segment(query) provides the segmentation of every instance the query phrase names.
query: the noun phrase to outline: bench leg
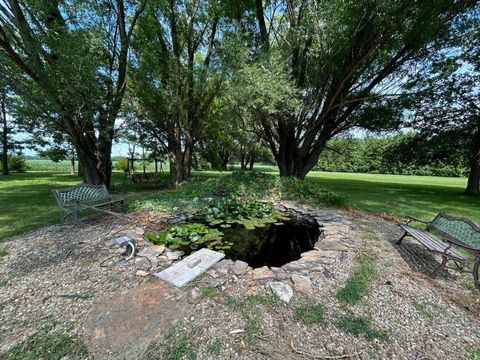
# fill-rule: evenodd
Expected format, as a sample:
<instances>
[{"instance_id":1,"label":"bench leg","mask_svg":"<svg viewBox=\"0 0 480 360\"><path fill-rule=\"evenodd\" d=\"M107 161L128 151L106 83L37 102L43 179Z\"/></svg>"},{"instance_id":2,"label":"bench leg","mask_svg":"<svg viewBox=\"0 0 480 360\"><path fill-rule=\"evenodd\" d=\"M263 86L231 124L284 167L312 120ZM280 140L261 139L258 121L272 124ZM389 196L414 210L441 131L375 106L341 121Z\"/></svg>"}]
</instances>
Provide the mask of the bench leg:
<instances>
[{"instance_id":1,"label":"bench leg","mask_svg":"<svg viewBox=\"0 0 480 360\"><path fill-rule=\"evenodd\" d=\"M479 270L480 266L480 255L477 255L473 270L473 276L476 288L479 290L480 290Z\"/></svg>"},{"instance_id":2,"label":"bench leg","mask_svg":"<svg viewBox=\"0 0 480 360\"><path fill-rule=\"evenodd\" d=\"M402 240L408 235L408 233L406 230L405 232L401 237L395 244L400 245L401 245Z\"/></svg>"},{"instance_id":3,"label":"bench leg","mask_svg":"<svg viewBox=\"0 0 480 360\"><path fill-rule=\"evenodd\" d=\"M435 279L440 271L442 271L445 267L447 263L450 259L446 256L442 256L442 261L438 267L434 270L430 276L431 278Z\"/></svg>"}]
</instances>

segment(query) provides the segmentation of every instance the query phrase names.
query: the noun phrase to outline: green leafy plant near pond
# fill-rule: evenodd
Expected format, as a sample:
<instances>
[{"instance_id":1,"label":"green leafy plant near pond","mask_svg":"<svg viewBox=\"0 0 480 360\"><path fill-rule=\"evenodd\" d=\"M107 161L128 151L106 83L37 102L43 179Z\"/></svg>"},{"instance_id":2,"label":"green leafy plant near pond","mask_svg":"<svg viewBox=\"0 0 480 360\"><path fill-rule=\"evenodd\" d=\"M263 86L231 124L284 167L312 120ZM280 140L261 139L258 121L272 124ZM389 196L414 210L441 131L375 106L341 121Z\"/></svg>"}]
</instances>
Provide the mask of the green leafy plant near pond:
<instances>
[{"instance_id":1,"label":"green leafy plant near pond","mask_svg":"<svg viewBox=\"0 0 480 360\"><path fill-rule=\"evenodd\" d=\"M223 233L217 229L208 227L199 223L193 223L191 224L183 224L173 226L164 231L157 233L146 233L145 236L147 239L155 244L165 244L169 249L183 251L188 248L193 250L205 246L208 248L221 251L229 249L233 244L230 242L222 240Z\"/></svg>"},{"instance_id":2,"label":"green leafy plant near pond","mask_svg":"<svg viewBox=\"0 0 480 360\"><path fill-rule=\"evenodd\" d=\"M228 197L217 202L208 207L204 213L205 218L208 223L213 226L218 225L222 227L229 227L233 224L237 224L245 226L248 229L253 229L256 227L263 227L268 224L277 222L283 220L287 220L289 216L273 210L271 206L252 199L243 199L243 200L233 197Z\"/></svg>"},{"instance_id":3,"label":"green leafy plant near pond","mask_svg":"<svg viewBox=\"0 0 480 360\"><path fill-rule=\"evenodd\" d=\"M234 198L242 201L248 199L262 199L271 201L286 200L294 200L316 206L325 206L344 207L347 202L345 198L332 192L326 190L314 183L291 178L281 178L277 176L254 171L237 171L229 175L220 176L216 178L194 178L187 183L174 190L165 190L133 201L128 204L128 210L133 211L155 210L188 213L197 213L212 205L212 202L218 202L226 198Z\"/></svg>"}]
</instances>

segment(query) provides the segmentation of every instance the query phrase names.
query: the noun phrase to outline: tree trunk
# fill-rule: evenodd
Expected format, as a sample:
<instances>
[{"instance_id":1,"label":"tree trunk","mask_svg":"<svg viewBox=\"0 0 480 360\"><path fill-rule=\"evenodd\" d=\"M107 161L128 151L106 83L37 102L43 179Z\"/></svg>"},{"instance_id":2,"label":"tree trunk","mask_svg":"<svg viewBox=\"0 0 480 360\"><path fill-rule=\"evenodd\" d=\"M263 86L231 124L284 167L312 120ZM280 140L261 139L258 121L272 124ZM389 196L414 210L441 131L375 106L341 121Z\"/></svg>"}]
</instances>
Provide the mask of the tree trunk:
<instances>
[{"instance_id":1,"label":"tree trunk","mask_svg":"<svg viewBox=\"0 0 480 360\"><path fill-rule=\"evenodd\" d=\"M230 155L228 151L224 151L220 153L221 163L221 169L226 171L227 169L228 171L228 164L230 157Z\"/></svg>"},{"instance_id":2,"label":"tree trunk","mask_svg":"<svg viewBox=\"0 0 480 360\"><path fill-rule=\"evenodd\" d=\"M187 135L185 142L184 150L182 158L182 181L187 181L190 176L191 170L191 165L193 153L194 139L194 138L190 131Z\"/></svg>"},{"instance_id":3,"label":"tree trunk","mask_svg":"<svg viewBox=\"0 0 480 360\"><path fill-rule=\"evenodd\" d=\"M111 174L112 169L111 156L111 141L105 141L98 143L92 138L87 135L83 137L71 137L71 140L75 148L79 162L79 174L82 178L84 183L95 185L103 185L110 186Z\"/></svg>"},{"instance_id":4,"label":"tree trunk","mask_svg":"<svg viewBox=\"0 0 480 360\"><path fill-rule=\"evenodd\" d=\"M476 195L480 194L480 121L474 138L474 142L470 162L470 168L467 185L465 193L471 195Z\"/></svg>"},{"instance_id":5,"label":"tree trunk","mask_svg":"<svg viewBox=\"0 0 480 360\"><path fill-rule=\"evenodd\" d=\"M2 137L2 171L3 175L8 175L9 173L8 162L8 132L6 106L6 94L4 91L2 94L1 101L2 123L3 128Z\"/></svg>"},{"instance_id":6,"label":"tree trunk","mask_svg":"<svg viewBox=\"0 0 480 360\"><path fill-rule=\"evenodd\" d=\"M303 180L311 169L316 165L321 154L325 148L327 140L330 138L330 134L322 136L322 138L318 140L312 148L305 151L298 147L294 128L285 126L281 122L279 125L279 133L278 150L275 157L280 172L280 176L293 176Z\"/></svg>"},{"instance_id":7,"label":"tree trunk","mask_svg":"<svg viewBox=\"0 0 480 360\"><path fill-rule=\"evenodd\" d=\"M253 170L253 168L255 161L255 156L253 155L252 154L250 160L249 165L249 169L252 170Z\"/></svg>"},{"instance_id":8,"label":"tree trunk","mask_svg":"<svg viewBox=\"0 0 480 360\"><path fill-rule=\"evenodd\" d=\"M70 161L70 175L74 175L75 173L75 157L73 156L71 156Z\"/></svg>"}]
</instances>

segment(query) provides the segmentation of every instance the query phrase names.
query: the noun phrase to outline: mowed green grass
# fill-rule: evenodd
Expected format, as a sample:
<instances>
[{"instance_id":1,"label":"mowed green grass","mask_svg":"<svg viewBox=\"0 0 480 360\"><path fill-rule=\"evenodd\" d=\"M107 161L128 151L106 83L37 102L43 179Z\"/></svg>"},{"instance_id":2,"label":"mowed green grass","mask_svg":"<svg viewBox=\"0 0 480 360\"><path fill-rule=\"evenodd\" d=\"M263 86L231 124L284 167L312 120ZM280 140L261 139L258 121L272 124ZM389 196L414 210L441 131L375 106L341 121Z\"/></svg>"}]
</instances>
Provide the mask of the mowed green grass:
<instances>
[{"instance_id":1,"label":"mowed green grass","mask_svg":"<svg viewBox=\"0 0 480 360\"><path fill-rule=\"evenodd\" d=\"M315 183L319 186L343 195L347 198L350 207L384 215L395 215L399 217L409 215L428 220L440 211L469 218L480 224L480 198L462 195L467 180L463 178L450 178L388 175L357 174L312 172L306 179ZM51 189L66 187L79 183L80 179L67 173L42 171L0 176L0 239L40 227L58 222L60 217ZM147 192L162 191L153 187L141 187L126 185L127 196L141 196ZM212 177L228 175L229 172L206 171L193 173L197 177ZM118 172L113 175L114 188L120 190L123 180L123 174ZM262 166L261 171L270 170ZM164 180L167 181L167 173Z\"/></svg>"},{"instance_id":2,"label":"mowed green grass","mask_svg":"<svg viewBox=\"0 0 480 360\"><path fill-rule=\"evenodd\" d=\"M313 172L306 178L325 188L346 195L352 207L384 215L395 215L399 217L412 216L426 220L432 219L434 215L440 212L466 217L480 224L480 197L467 196L463 194L467 180L463 178L456 178L436 177L365 174L331 173Z\"/></svg>"},{"instance_id":3,"label":"mowed green grass","mask_svg":"<svg viewBox=\"0 0 480 360\"><path fill-rule=\"evenodd\" d=\"M0 175L0 238L2 238L59 221L59 216L52 190L54 188L68 187L79 182L78 178L67 173L37 172L28 172L19 174L13 173L7 176Z\"/></svg>"}]
</instances>

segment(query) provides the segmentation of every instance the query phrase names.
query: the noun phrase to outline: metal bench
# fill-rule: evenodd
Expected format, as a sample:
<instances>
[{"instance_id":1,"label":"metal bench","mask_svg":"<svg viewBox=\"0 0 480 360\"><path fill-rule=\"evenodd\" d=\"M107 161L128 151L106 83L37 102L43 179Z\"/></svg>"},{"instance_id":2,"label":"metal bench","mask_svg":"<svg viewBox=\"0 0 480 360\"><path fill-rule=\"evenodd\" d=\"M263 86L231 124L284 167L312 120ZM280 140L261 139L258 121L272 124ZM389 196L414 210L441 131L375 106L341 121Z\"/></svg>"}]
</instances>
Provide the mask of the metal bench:
<instances>
[{"instance_id":1,"label":"metal bench","mask_svg":"<svg viewBox=\"0 0 480 360\"><path fill-rule=\"evenodd\" d=\"M395 244L400 245L403 239L407 236L411 236L423 245L429 250L437 253L442 256L442 261L436 269L432 272L431 277L434 278L444 269L450 260L454 261L458 268L460 269L458 262L463 263L470 261L474 261L473 274L476 287L480 290L479 274L480 258L480 227L471 221L463 218L449 216L443 213L439 213L432 221L427 222L410 217L408 217L406 223L399 225L405 232ZM426 229L420 229L410 226L410 222L418 222L426 225ZM469 258L468 253L474 255Z\"/></svg>"},{"instance_id":2,"label":"metal bench","mask_svg":"<svg viewBox=\"0 0 480 360\"><path fill-rule=\"evenodd\" d=\"M157 184L161 182L160 178L154 173L132 173L130 174L131 178L131 182L134 184Z\"/></svg>"},{"instance_id":3,"label":"metal bench","mask_svg":"<svg viewBox=\"0 0 480 360\"><path fill-rule=\"evenodd\" d=\"M114 196L110 195L105 185L94 185L80 184L69 188L52 190L56 199L61 215L61 222L63 223L69 216L73 216L74 220L78 220L81 210L89 209L100 212L105 212L102 207L110 206L117 203L123 204L125 197L122 195Z\"/></svg>"}]
</instances>

